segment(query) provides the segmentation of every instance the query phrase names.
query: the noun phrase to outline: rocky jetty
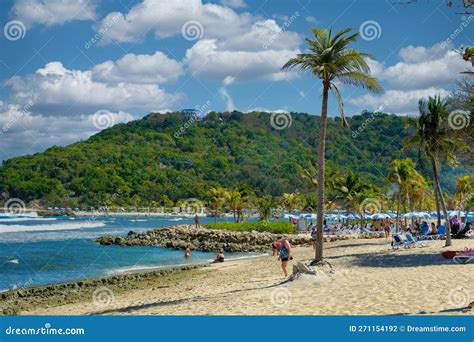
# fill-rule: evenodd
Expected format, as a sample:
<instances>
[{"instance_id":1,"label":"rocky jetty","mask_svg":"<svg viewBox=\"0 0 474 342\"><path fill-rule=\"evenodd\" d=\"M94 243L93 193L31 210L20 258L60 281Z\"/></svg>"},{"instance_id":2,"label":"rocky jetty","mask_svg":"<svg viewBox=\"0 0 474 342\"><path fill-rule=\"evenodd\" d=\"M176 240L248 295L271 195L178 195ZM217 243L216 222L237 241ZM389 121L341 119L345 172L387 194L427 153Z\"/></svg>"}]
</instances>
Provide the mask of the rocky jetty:
<instances>
[{"instance_id":1,"label":"rocky jetty","mask_svg":"<svg viewBox=\"0 0 474 342\"><path fill-rule=\"evenodd\" d=\"M178 226L156 229L141 233L130 231L127 236L119 237L109 235L101 237L96 240L99 244L104 245L137 246L157 246L175 249L184 249L188 244L191 250L208 251L216 251L222 248L227 252L263 252L271 249L271 243L280 235L264 232L241 232L221 230L216 230L201 228L197 229L191 225L178 225ZM311 243L310 234L295 234L286 236L293 246L309 246Z\"/></svg>"}]
</instances>

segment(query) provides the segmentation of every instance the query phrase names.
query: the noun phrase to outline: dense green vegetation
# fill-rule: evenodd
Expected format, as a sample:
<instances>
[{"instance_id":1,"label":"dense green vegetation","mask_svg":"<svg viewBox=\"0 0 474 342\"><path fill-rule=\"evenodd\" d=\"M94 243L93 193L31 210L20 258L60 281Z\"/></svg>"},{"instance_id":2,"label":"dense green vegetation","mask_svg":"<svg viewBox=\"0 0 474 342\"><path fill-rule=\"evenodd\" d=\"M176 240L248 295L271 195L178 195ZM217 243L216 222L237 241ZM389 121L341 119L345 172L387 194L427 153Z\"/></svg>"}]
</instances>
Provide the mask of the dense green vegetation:
<instances>
[{"instance_id":1,"label":"dense green vegetation","mask_svg":"<svg viewBox=\"0 0 474 342\"><path fill-rule=\"evenodd\" d=\"M170 205L181 199L196 198L207 201L209 189L220 186L232 189L238 186L250 188L259 197L266 195L279 196L285 192L314 193L315 189L301 178L297 170L297 165L306 166L309 160L315 163L320 117L301 113L292 113L292 126L282 130L275 130L270 123L270 113L209 113L207 117L192 124L180 135L175 137L180 128L191 119L190 115L181 113L151 114L140 120L116 125L93 136L87 140L64 147L53 147L42 153L14 158L4 162L0 170L0 190L5 198L19 198L32 205L72 207L103 206L151 206ZM391 160L406 156L402 148L404 138L411 133L405 128L406 118L380 113L365 113L347 118L350 128L342 128L339 118L329 118L327 137L327 166L342 171L351 169L367 181L387 188L390 183L387 177ZM443 180L452 181L444 188L453 190L455 186L455 177L444 177Z\"/></svg>"},{"instance_id":2,"label":"dense green vegetation","mask_svg":"<svg viewBox=\"0 0 474 342\"><path fill-rule=\"evenodd\" d=\"M206 224L205 227L210 229L214 229L236 231L247 231L268 232L276 234L292 234L297 232L297 228L287 221L275 221L262 220L255 222L245 222L241 223L227 222L219 222Z\"/></svg>"}]
</instances>

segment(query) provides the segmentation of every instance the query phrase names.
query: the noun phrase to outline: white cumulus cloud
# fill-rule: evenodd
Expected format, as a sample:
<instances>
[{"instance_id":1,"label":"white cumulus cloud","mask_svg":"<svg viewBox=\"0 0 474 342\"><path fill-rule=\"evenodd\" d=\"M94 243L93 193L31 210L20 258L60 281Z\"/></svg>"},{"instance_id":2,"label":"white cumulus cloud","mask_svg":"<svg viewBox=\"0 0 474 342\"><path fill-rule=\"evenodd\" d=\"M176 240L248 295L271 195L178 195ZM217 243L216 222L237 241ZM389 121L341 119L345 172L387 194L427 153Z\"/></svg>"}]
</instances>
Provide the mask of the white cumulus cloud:
<instances>
[{"instance_id":1,"label":"white cumulus cloud","mask_svg":"<svg viewBox=\"0 0 474 342\"><path fill-rule=\"evenodd\" d=\"M32 111L39 114L58 115L73 115L80 113L94 111L103 108L114 110L134 110L157 111L172 107L174 103L180 99L182 95L168 93L156 84L147 84L148 79L141 83L120 81L120 77L130 71L133 75L134 70L122 69L116 70L112 67L112 73L115 77L110 81L93 79L98 70L104 71L103 67L85 71L77 70L70 70L66 68L59 62L50 62L44 68L38 69L36 73L24 76L14 76L5 83L11 88L10 94L11 102L22 105L32 102ZM104 75L98 72L99 78Z\"/></svg>"},{"instance_id":2,"label":"white cumulus cloud","mask_svg":"<svg viewBox=\"0 0 474 342\"><path fill-rule=\"evenodd\" d=\"M97 120L93 113L77 115L72 125L70 116L58 116L34 115L23 107L16 105L9 105L0 111L0 160L5 160L15 156L34 153L42 151L54 145L62 146L88 138L101 130L97 125ZM123 122L127 122L135 118L130 114L125 112L108 112L107 114L111 124L115 124Z\"/></svg>"},{"instance_id":3,"label":"white cumulus cloud","mask_svg":"<svg viewBox=\"0 0 474 342\"><path fill-rule=\"evenodd\" d=\"M175 60L170 58L158 50L152 55L142 55L128 54L116 61L107 61L92 68L93 79L106 82L123 82L146 83L157 83L159 84L176 82L179 77L183 75L183 69L181 63Z\"/></svg>"},{"instance_id":4,"label":"white cumulus cloud","mask_svg":"<svg viewBox=\"0 0 474 342\"><path fill-rule=\"evenodd\" d=\"M202 25L204 30L203 37L223 37L243 33L252 21L252 16L248 13L237 14L232 8L210 3L203 4L201 0L166 0L162 1L150 0L145 0L134 6L127 13L116 12L109 13L99 24L96 29L104 31L103 42L105 43L114 41L119 42L135 42L139 41L149 32L153 32L157 38L163 38L181 34L181 29L185 23L192 20L197 21ZM111 27L104 29L111 18L114 18L115 24Z\"/></svg>"},{"instance_id":5,"label":"white cumulus cloud","mask_svg":"<svg viewBox=\"0 0 474 342\"><path fill-rule=\"evenodd\" d=\"M185 62L194 76L204 79L211 80L221 80L228 76L232 76L238 81L246 81L258 79L277 80L282 80L295 77L295 74L290 72L282 72L281 68L288 59L300 51L294 50L272 50L246 51L224 50L219 48L220 43L216 40L201 40L186 52Z\"/></svg>"},{"instance_id":6,"label":"white cumulus cloud","mask_svg":"<svg viewBox=\"0 0 474 342\"><path fill-rule=\"evenodd\" d=\"M459 54L451 49L452 47L439 43L430 47L416 46L409 46L401 49L399 53L400 61L390 67L369 58L368 63L371 69L371 74L386 84L387 91L379 96L368 94L349 100L349 103L359 106L363 109L374 110L381 108L387 112L402 114L417 114L417 103L420 98L437 95L444 97L449 95L449 91L462 76L460 72L465 70L469 67L469 63L463 60Z\"/></svg>"},{"instance_id":7,"label":"white cumulus cloud","mask_svg":"<svg viewBox=\"0 0 474 342\"><path fill-rule=\"evenodd\" d=\"M77 20L94 20L96 17L96 5L94 1L84 0L76 0L72 1L60 0L15 0L13 7L13 12L18 20L22 21L25 25L30 26L37 24L48 26L52 26L64 24L64 23Z\"/></svg>"}]
</instances>

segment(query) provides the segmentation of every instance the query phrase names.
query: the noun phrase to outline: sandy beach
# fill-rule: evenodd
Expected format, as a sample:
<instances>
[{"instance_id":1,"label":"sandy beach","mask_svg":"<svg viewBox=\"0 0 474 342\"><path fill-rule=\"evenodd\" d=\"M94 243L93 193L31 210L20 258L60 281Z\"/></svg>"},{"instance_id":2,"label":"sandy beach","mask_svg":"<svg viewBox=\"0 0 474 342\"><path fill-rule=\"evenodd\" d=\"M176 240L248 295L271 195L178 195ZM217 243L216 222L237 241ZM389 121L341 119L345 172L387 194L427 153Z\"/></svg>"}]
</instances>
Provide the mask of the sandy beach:
<instances>
[{"instance_id":1,"label":"sandy beach","mask_svg":"<svg viewBox=\"0 0 474 342\"><path fill-rule=\"evenodd\" d=\"M474 264L458 265L442 257L440 252L445 251L444 241L433 241L426 247L396 250L391 249L390 242L384 239L352 239L325 243L325 257L335 268L335 273L326 277L302 276L292 281L284 281L276 257L268 256L232 261L172 274L150 280L133 289L103 286L95 291L103 291L103 300L85 296L71 304L59 305L46 302L18 313L26 315L267 315L372 315L423 314L472 315L469 305L474 299ZM294 248L294 259L292 263L311 258L313 249L307 247ZM449 250L460 250L466 247L474 247L474 239L465 240L455 240ZM75 291L70 294L69 301L74 301Z\"/></svg>"}]
</instances>

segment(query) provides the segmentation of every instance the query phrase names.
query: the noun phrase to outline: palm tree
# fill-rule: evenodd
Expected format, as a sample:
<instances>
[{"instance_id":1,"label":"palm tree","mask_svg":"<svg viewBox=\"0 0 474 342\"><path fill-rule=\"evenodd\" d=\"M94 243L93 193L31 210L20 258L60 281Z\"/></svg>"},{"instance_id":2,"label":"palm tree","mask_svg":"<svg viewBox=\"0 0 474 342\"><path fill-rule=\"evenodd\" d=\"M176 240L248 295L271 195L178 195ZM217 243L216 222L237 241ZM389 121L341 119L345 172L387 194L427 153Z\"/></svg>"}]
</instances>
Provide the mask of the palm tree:
<instances>
[{"instance_id":1,"label":"palm tree","mask_svg":"<svg viewBox=\"0 0 474 342\"><path fill-rule=\"evenodd\" d=\"M400 208L402 199L405 199L409 206L410 211L415 211L415 206L416 200L419 200L423 193L426 182L423 176L417 171L415 162L410 158L406 158L402 160L393 160L391 164L391 169L388 176L388 179L394 182L398 188L397 194L398 196L398 200L396 220L396 229L398 233Z\"/></svg>"},{"instance_id":2,"label":"palm tree","mask_svg":"<svg viewBox=\"0 0 474 342\"><path fill-rule=\"evenodd\" d=\"M457 182L455 198L456 203L457 201L458 217L461 217L461 210L463 210L468 207L467 206L466 199L468 195L472 192L472 181L470 176L468 175L464 176L458 177ZM467 214L467 209L466 211L466 216Z\"/></svg>"},{"instance_id":3,"label":"palm tree","mask_svg":"<svg viewBox=\"0 0 474 342\"><path fill-rule=\"evenodd\" d=\"M420 99L418 104L420 115L416 120L409 120L409 123L416 128L415 134L406 140L406 144L417 148L421 167L424 167L424 157L427 157L431 164L433 175L433 183L435 187L435 192L441 205L446 223L446 246L451 246L451 225L449 219L445 200L443 194L440 181L440 175L441 161L446 161L451 164L455 162L454 152L463 145L456 138L456 133L446 127L444 123L447 122L448 113L446 101L437 96L435 97L429 97L428 100Z\"/></svg>"},{"instance_id":4,"label":"palm tree","mask_svg":"<svg viewBox=\"0 0 474 342\"><path fill-rule=\"evenodd\" d=\"M368 184L367 184L361 180L359 175L354 173L351 169L346 174L346 175L340 178L336 181L335 188L337 194L336 197L337 199L342 201L343 204L351 209L358 207L353 203L356 203L355 196L360 193L364 192L370 188Z\"/></svg>"},{"instance_id":5,"label":"palm tree","mask_svg":"<svg viewBox=\"0 0 474 342\"><path fill-rule=\"evenodd\" d=\"M317 238L318 244L315 255L315 263L323 260L323 248L322 244L323 238L324 198L325 172L325 151L327 115L329 91L333 90L337 97L343 126L348 126L344 116L342 99L335 81L364 88L374 92L381 92L382 90L377 80L369 75L370 69L365 59L373 56L348 47L357 39L358 34L345 35L352 30L348 29L341 30L333 36L331 30L312 28L313 39L306 39L309 51L299 54L295 57L288 60L281 69L286 70L296 68L304 72L308 72L321 79L323 88L322 95L321 124L318 151L318 178L317 195L318 199L317 214Z\"/></svg>"},{"instance_id":6,"label":"palm tree","mask_svg":"<svg viewBox=\"0 0 474 342\"><path fill-rule=\"evenodd\" d=\"M208 194L210 205L213 210L215 219L215 222L217 219L218 211L222 209L224 205L227 201L229 197L229 193L227 189L220 187L214 187L209 190Z\"/></svg>"},{"instance_id":7,"label":"palm tree","mask_svg":"<svg viewBox=\"0 0 474 342\"><path fill-rule=\"evenodd\" d=\"M293 209L298 209L301 205L301 198L299 194L300 193L283 193L281 199L281 203L288 212L289 215Z\"/></svg>"},{"instance_id":8,"label":"palm tree","mask_svg":"<svg viewBox=\"0 0 474 342\"><path fill-rule=\"evenodd\" d=\"M240 192L236 189L228 192L228 194L227 203L229 208L233 213L233 217L235 222L238 222L238 218L237 214L242 205L242 197Z\"/></svg>"},{"instance_id":9,"label":"palm tree","mask_svg":"<svg viewBox=\"0 0 474 342\"><path fill-rule=\"evenodd\" d=\"M349 170L345 176L339 178L335 183L336 199L341 202L343 206L348 208L353 211L361 213L361 230L363 226L365 213L363 209L363 202L370 198L373 199L375 195L371 186L367 183L362 181L359 175L350 170Z\"/></svg>"},{"instance_id":10,"label":"palm tree","mask_svg":"<svg viewBox=\"0 0 474 342\"><path fill-rule=\"evenodd\" d=\"M397 203L396 226L396 232L400 231L399 230L399 219L401 202L403 194L403 182L404 174L402 166L402 161L398 160L394 160L391 164L391 169L388 176L389 180L394 182L397 187Z\"/></svg>"},{"instance_id":11,"label":"palm tree","mask_svg":"<svg viewBox=\"0 0 474 342\"><path fill-rule=\"evenodd\" d=\"M270 195L266 195L261 198L259 198L256 202L256 204L260 213L260 216L262 220L266 220L270 217L272 208L276 208L278 206L278 202L277 199Z\"/></svg>"}]
</instances>

